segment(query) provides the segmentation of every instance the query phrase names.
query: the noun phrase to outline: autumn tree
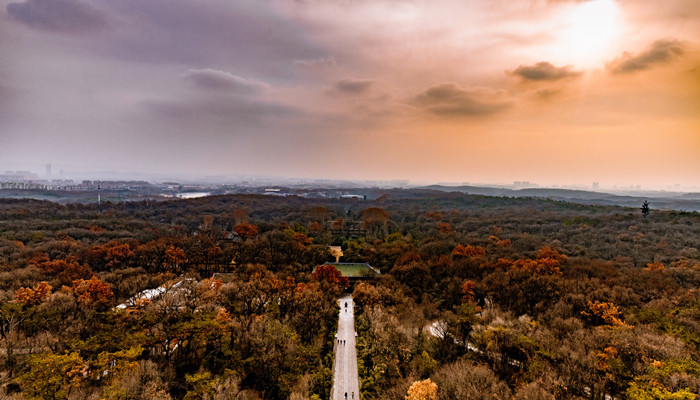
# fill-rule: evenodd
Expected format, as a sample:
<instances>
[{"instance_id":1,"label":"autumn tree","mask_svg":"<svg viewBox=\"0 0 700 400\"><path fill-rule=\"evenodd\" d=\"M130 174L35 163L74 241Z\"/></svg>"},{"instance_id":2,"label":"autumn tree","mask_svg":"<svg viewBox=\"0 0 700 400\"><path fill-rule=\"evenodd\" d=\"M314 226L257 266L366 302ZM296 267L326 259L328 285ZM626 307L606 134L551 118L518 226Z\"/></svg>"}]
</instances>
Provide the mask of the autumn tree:
<instances>
[{"instance_id":1,"label":"autumn tree","mask_svg":"<svg viewBox=\"0 0 700 400\"><path fill-rule=\"evenodd\" d=\"M37 266L46 273L54 276L63 284L69 284L73 280L81 278L86 278L92 275L92 271L88 265L79 263L76 259L71 257L67 259L59 259L41 262Z\"/></svg>"},{"instance_id":2,"label":"autumn tree","mask_svg":"<svg viewBox=\"0 0 700 400\"><path fill-rule=\"evenodd\" d=\"M187 258L185 252L181 248L177 247L171 245L165 252L163 261L163 265L168 269L175 270L179 269L184 262L185 262Z\"/></svg>"},{"instance_id":3,"label":"autumn tree","mask_svg":"<svg viewBox=\"0 0 700 400\"><path fill-rule=\"evenodd\" d=\"M389 214L384 209L376 207L371 207L366 209L362 213L362 219L367 222L376 222L383 223L387 222L389 218Z\"/></svg>"},{"instance_id":4,"label":"autumn tree","mask_svg":"<svg viewBox=\"0 0 700 400\"><path fill-rule=\"evenodd\" d=\"M480 257L486 254L484 247L479 246L474 246L468 245L464 246L459 244L453 249L452 254L453 256L470 257Z\"/></svg>"},{"instance_id":5,"label":"autumn tree","mask_svg":"<svg viewBox=\"0 0 700 400\"><path fill-rule=\"evenodd\" d=\"M42 353L30 356L27 362L27 369L18 379L23 389L27 394L36 398L50 400L67 400L72 390L76 388L81 384L83 374L87 372L88 366L84 360L76 353L72 353L63 355L51 353Z\"/></svg>"},{"instance_id":6,"label":"autumn tree","mask_svg":"<svg viewBox=\"0 0 700 400\"><path fill-rule=\"evenodd\" d=\"M255 225L250 224L246 223L245 223L234 226L234 231L237 235L245 239L252 239L256 237L259 233L259 228Z\"/></svg>"},{"instance_id":7,"label":"autumn tree","mask_svg":"<svg viewBox=\"0 0 700 400\"><path fill-rule=\"evenodd\" d=\"M381 302L381 296L376 287L368 283L361 282L355 286L353 293L353 299L360 307L367 308L371 307Z\"/></svg>"},{"instance_id":8,"label":"autumn tree","mask_svg":"<svg viewBox=\"0 0 700 400\"><path fill-rule=\"evenodd\" d=\"M309 223L309 232L315 234L321 234L323 231L323 226L317 222L316 221Z\"/></svg>"},{"instance_id":9,"label":"autumn tree","mask_svg":"<svg viewBox=\"0 0 700 400\"><path fill-rule=\"evenodd\" d=\"M320 282L325 282L329 283L333 285L338 285L344 288L349 285L349 279L343 276L341 272L333 265L318 265L312 274L313 279Z\"/></svg>"},{"instance_id":10,"label":"autumn tree","mask_svg":"<svg viewBox=\"0 0 700 400\"><path fill-rule=\"evenodd\" d=\"M438 386L429 379L421 381L417 381L412 384L408 390L405 400L437 400L437 392Z\"/></svg>"},{"instance_id":11,"label":"autumn tree","mask_svg":"<svg viewBox=\"0 0 700 400\"><path fill-rule=\"evenodd\" d=\"M580 312L586 318L594 325L624 325L624 322L619 317L620 313L619 308L612 304L613 303L594 301L595 302L588 301L586 310Z\"/></svg>"},{"instance_id":12,"label":"autumn tree","mask_svg":"<svg viewBox=\"0 0 700 400\"><path fill-rule=\"evenodd\" d=\"M656 262L652 263L648 263L644 270L648 271L657 272L661 272L665 270L665 267L663 263L659 262Z\"/></svg>"},{"instance_id":13,"label":"autumn tree","mask_svg":"<svg viewBox=\"0 0 700 400\"><path fill-rule=\"evenodd\" d=\"M380 234L384 232L387 222L389 218L389 213L383 209L376 207L371 207L364 210L362 214L363 227L368 231L376 234Z\"/></svg>"},{"instance_id":14,"label":"autumn tree","mask_svg":"<svg viewBox=\"0 0 700 400\"><path fill-rule=\"evenodd\" d=\"M46 281L42 281L33 288L19 288L15 293L14 297L16 301L32 306L37 305L41 303L51 294L52 288Z\"/></svg>"},{"instance_id":15,"label":"autumn tree","mask_svg":"<svg viewBox=\"0 0 700 400\"><path fill-rule=\"evenodd\" d=\"M443 234L448 234L453 233L452 225L450 223L446 222L439 222L437 226L439 232Z\"/></svg>"},{"instance_id":16,"label":"autumn tree","mask_svg":"<svg viewBox=\"0 0 700 400\"><path fill-rule=\"evenodd\" d=\"M324 220L330 213L330 212L326 207L322 206L313 206L309 211L309 215L313 218L317 220Z\"/></svg>"},{"instance_id":17,"label":"autumn tree","mask_svg":"<svg viewBox=\"0 0 700 400\"><path fill-rule=\"evenodd\" d=\"M466 280L461 286L460 289L462 296L462 303L473 302L475 297L475 295L474 290L476 286L474 282L470 280Z\"/></svg>"},{"instance_id":18,"label":"autumn tree","mask_svg":"<svg viewBox=\"0 0 700 400\"><path fill-rule=\"evenodd\" d=\"M90 280L77 280L72 283L72 291L78 303L79 304L85 307L94 307L103 309L109 306L113 299L113 294L109 286L101 281L94 275Z\"/></svg>"}]
</instances>

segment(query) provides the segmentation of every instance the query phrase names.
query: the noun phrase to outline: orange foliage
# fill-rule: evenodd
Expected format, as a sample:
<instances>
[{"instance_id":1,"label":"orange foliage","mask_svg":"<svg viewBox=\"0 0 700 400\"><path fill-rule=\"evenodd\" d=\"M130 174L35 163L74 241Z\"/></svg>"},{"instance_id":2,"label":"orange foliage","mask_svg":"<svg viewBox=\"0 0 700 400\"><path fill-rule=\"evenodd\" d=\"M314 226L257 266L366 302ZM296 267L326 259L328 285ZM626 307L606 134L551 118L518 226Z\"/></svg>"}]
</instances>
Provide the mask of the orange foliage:
<instances>
[{"instance_id":1,"label":"orange foliage","mask_svg":"<svg viewBox=\"0 0 700 400\"><path fill-rule=\"evenodd\" d=\"M548 275L557 275L561 274L559 267L559 262L553 259L549 258L543 259L536 259L538 260L526 259L517 260L511 264L511 268L523 270L528 271L535 274Z\"/></svg>"},{"instance_id":2,"label":"orange foliage","mask_svg":"<svg viewBox=\"0 0 700 400\"><path fill-rule=\"evenodd\" d=\"M86 306L100 306L104 307L109 305L113 298L113 294L108 284L102 283L95 275L89 280L84 280L82 279L73 281L71 289L79 304Z\"/></svg>"},{"instance_id":3,"label":"orange foliage","mask_svg":"<svg viewBox=\"0 0 700 400\"><path fill-rule=\"evenodd\" d=\"M310 238L306 235L302 233L298 232L295 232L293 236L293 240L299 245L304 246L309 245L312 243L312 239Z\"/></svg>"},{"instance_id":4,"label":"orange foliage","mask_svg":"<svg viewBox=\"0 0 700 400\"><path fill-rule=\"evenodd\" d=\"M507 259L502 258L498 258L497 262L493 265L493 267L502 269L506 270L511 268L513 264L513 262Z\"/></svg>"},{"instance_id":5,"label":"orange foliage","mask_svg":"<svg viewBox=\"0 0 700 400\"><path fill-rule=\"evenodd\" d=\"M501 239L494 235L490 235L492 236L489 236L488 240L495 244L497 246L502 248L506 248L511 246L511 240L509 239Z\"/></svg>"},{"instance_id":6,"label":"orange foliage","mask_svg":"<svg viewBox=\"0 0 700 400\"><path fill-rule=\"evenodd\" d=\"M480 257L486 254L484 247L479 246L474 246L468 245L464 246L458 245L453 249L452 254L453 256L476 257Z\"/></svg>"},{"instance_id":7,"label":"orange foliage","mask_svg":"<svg viewBox=\"0 0 700 400\"><path fill-rule=\"evenodd\" d=\"M474 301L475 295L474 291L475 285L474 281L468 280L461 285L462 301L462 303L465 303Z\"/></svg>"},{"instance_id":8,"label":"orange foliage","mask_svg":"<svg viewBox=\"0 0 700 400\"><path fill-rule=\"evenodd\" d=\"M48 274L57 276L62 282L67 283L73 280L90 276L92 273L91 269L86 265L82 265L73 259L58 259L56 260L47 260L36 264L41 270Z\"/></svg>"},{"instance_id":9,"label":"orange foliage","mask_svg":"<svg viewBox=\"0 0 700 400\"><path fill-rule=\"evenodd\" d=\"M440 222L442 223L438 223L438 229L441 233L448 234L452 232L453 232L452 228L450 223L444 222Z\"/></svg>"},{"instance_id":10,"label":"orange foliage","mask_svg":"<svg viewBox=\"0 0 700 400\"><path fill-rule=\"evenodd\" d=\"M325 281L329 283L334 284L342 285L344 287L348 287L349 281L347 277L342 276L342 273L338 270L332 265L319 265L316 269L312 274L312 276L315 280L320 282Z\"/></svg>"},{"instance_id":11,"label":"orange foliage","mask_svg":"<svg viewBox=\"0 0 700 400\"><path fill-rule=\"evenodd\" d=\"M16 292L14 297L16 301L27 304L31 306L40 304L42 302L51 294L52 288L46 281L42 281L33 288L19 288Z\"/></svg>"},{"instance_id":12,"label":"orange foliage","mask_svg":"<svg viewBox=\"0 0 700 400\"><path fill-rule=\"evenodd\" d=\"M323 232L323 228L322 225L315 221L310 224L309 225L309 230L310 232L315 234L319 234Z\"/></svg>"},{"instance_id":13,"label":"orange foliage","mask_svg":"<svg viewBox=\"0 0 700 400\"><path fill-rule=\"evenodd\" d=\"M218 246L211 246L207 251L207 256L212 258L220 256L222 253L222 249Z\"/></svg>"},{"instance_id":14,"label":"orange foliage","mask_svg":"<svg viewBox=\"0 0 700 400\"><path fill-rule=\"evenodd\" d=\"M613 347L607 347L601 352L597 352L596 357L597 355L598 361L596 367L599 370L603 371L607 371L610 369L609 362L615 360L618 353L617 349Z\"/></svg>"},{"instance_id":15,"label":"orange foliage","mask_svg":"<svg viewBox=\"0 0 700 400\"><path fill-rule=\"evenodd\" d=\"M223 281L221 279L207 278L208 279L203 279L200 284L201 284L202 289L207 290L211 290L215 292L219 291L223 285Z\"/></svg>"},{"instance_id":16,"label":"orange foliage","mask_svg":"<svg viewBox=\"0 0 700 400\"><path fill-rule=\"evenodd\" d=\"M509 239L504 239L496 242L496 245L503 248L507 248L511 246L511 240Z\"/></svg>"},{"instance_id":17,"label":"orange foliage","mask_svg":"<svg viewBox=\"0 0 700 400\"><path fill-rule=\"evenodd\" d=\"M130 248L129 244L120 244L114 243L110 246L106 248L106 258L109 260L119 259L123 259L131 255L132 251Z\"/></svg>"},{"instance_id":18,"label":"orange foliage","mask_svg":"<svg viewBox=\"0 0 700 400\"><path fill-rule=\"evenodd\" d=\"M588 317L593 324L600 325L612 325L619 326L624 325L624 322L619 318L620 312L618 308L611 303L607 302L597 302L599 301L591 302L589 299L587 306L587 310L581 312L582 315Z\"/></svg>"},{"instance_id":19,"label":"orange foliage","mask_svg":"<svg viewBox=\"0 0 700 400\"><path fill-rule=\"evenodd\" d=\"M101 233L106 232L106 229L100 227L95 225L87 225L89 226L85 226L85 229L92 233Z\"/></svg>"},{"instance_id":20,"label":"orange foliage","mask_svg":"<svg viewBox=\"0 0 700 400\"><path fill-rule=\"evenodd\" d=\"M257 226L252 224L244 223L245 224L236 225L234 228L235 233L245 239L251 239L255 237L259 234L259 230Z\"/></svg>"},{"instance_id":21,"label":"orange foliage","mask_svg":"<svg viewBox=\"0 0 700 400\"><path fill-rule=\"evenodd\" d=\"M179 268L181 264L186 261L186 257L185 252L181 248L177 247L171 245L165 252L163 263L165 267L170 268Z\"/></svg>"},{"instance_id":22,"label":"orange foliage","mask_svg":"<svg viewBox=\"0 0 700 400\"><path fill-rule=\"evenodd\" d=\"M545 259L550 258L556 260L560 263L564 263L567 259L566 255L564 255L552 249L548 246L545 246L537 252L537 259Z\"/></svg>"},{"instance_id":23,"label":"orange foliage","mask_svg":"<svg viewBox=\"0 0 700 400\"><path fill-rule=\"evenodd\" d=\"M442 219L442 214L438 212L427 212L426 216L431 219L440 220Z\"/></svg>"},{"instance_id":24,"label":"orange foliage","mask_svg":"<svg viewBox=\"0 0 700 400\"><path fill-rule=\"evenodd\" d=\"M660 272L665 270L665 267L663 263L659 262L655 262L653 263L649 263L648 262L647 267L644 268L645 270L650 271Z\"/></svg>"},{"instance_id":25,"label":"orange foliage","mask_svg":"<svg viewBox=\"0 0 700 400\"><path fill-rule=\"evenodd\" d=\"M399 257L395 263L395 266L399 266L406 265L413 262L419 262L422 260L422 256L420 254L413 251L407 251Z\"/></svg>"},{"instance_id":26,"label":"orange foliage","mask_svg":"<svg viewBox=\"0 0 700 400\"><path fill-rule=\"evenodd\" d=\"M561 254L547 246L544 246L538 253L536 259L521 259L514 262L510 262L506 260L499 259L497 266L528 271L535 274L550 275L561 275L560 266L567 259L565 255Z\"/></svg>"},{"instance_id":27,"label":"orange foliage","mask_svg":"<svg viewBox=\"0 0 700 400\"><path fill-rule=\"evenodd\" d=\"M377 289L372 285L364 282L360 282L355 288L353 292L353 300L359 305L363 307L370 307L377 304L381 303L381 296Z\"/></svg>"}]
</instances>

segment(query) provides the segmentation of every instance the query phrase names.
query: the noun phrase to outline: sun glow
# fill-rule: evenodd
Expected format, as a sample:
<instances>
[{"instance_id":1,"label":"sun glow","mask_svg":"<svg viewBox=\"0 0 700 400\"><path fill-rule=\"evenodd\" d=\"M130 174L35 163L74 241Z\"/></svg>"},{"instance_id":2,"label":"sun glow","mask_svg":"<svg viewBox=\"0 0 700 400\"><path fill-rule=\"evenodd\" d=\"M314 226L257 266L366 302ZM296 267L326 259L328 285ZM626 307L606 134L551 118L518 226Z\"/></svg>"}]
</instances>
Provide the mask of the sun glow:
<instances>
[{"instance_id":1,"label":"sun glow","mask_svg":"<svg viewBox=\"0 0 700 400\"><path fill-rule=\"evenodd\" d=\"M603 62L611 58L617 50L617 44L623 28L623 22L622 13L615 0L593 0L572 5L563 16L564 24L557 45L559 55L562 61L584 68L593 68L600 67Z\"/></svg>"}]
</instances>

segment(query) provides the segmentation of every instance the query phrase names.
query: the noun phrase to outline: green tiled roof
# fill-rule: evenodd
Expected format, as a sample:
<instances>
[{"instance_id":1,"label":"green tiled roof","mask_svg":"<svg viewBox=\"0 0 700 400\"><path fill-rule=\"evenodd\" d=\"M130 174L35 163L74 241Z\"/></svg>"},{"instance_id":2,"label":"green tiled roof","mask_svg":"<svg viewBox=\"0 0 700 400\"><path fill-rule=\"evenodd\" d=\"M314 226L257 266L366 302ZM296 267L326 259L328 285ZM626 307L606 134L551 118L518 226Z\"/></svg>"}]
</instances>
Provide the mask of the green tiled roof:
<instances>
[{"instance_id":1,"label":"green tiled roof","mask_svg":"<svg viewBox=\"0 0 700 400\"><path fill-rule=\"evenodd\" d=\"M342 275L349 278L373 277L377 277L381 274L377 269L371 266L367 263L337 263L331 262L324 265L332 265L341 272Z\"/></svg>"}]
</instances>

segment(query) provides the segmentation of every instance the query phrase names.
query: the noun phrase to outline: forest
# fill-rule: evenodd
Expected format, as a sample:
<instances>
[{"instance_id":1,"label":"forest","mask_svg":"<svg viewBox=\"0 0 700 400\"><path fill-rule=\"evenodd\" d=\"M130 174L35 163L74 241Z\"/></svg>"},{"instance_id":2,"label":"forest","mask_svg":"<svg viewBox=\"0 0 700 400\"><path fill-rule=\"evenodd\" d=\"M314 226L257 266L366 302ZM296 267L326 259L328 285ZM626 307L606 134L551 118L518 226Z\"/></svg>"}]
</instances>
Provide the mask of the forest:
<instances>
[{"instance_id":1,"label":"forest","mask_svg":"<svg viewBox=\"0 0 700 400\"><path fill-rule=\"evenodd\" d=\"M61 205L43 200L0 199L0 397L10 399L145 399L328 399L332 384L333 346L338 314L337 297L351 291L357 306L358 357L362 399L659 399L690 400L700 396L700 213L653 210L646 216L637 208L585 205L535 198L493 197L426 190L386 190L369 200L253 195L225 195L183 200ZM344 281L313 273L314 267L333 261L329 246L342 246L343 262L366 262L382 271L381 278L346 286Z\"/></svg>"}]
</instances>

